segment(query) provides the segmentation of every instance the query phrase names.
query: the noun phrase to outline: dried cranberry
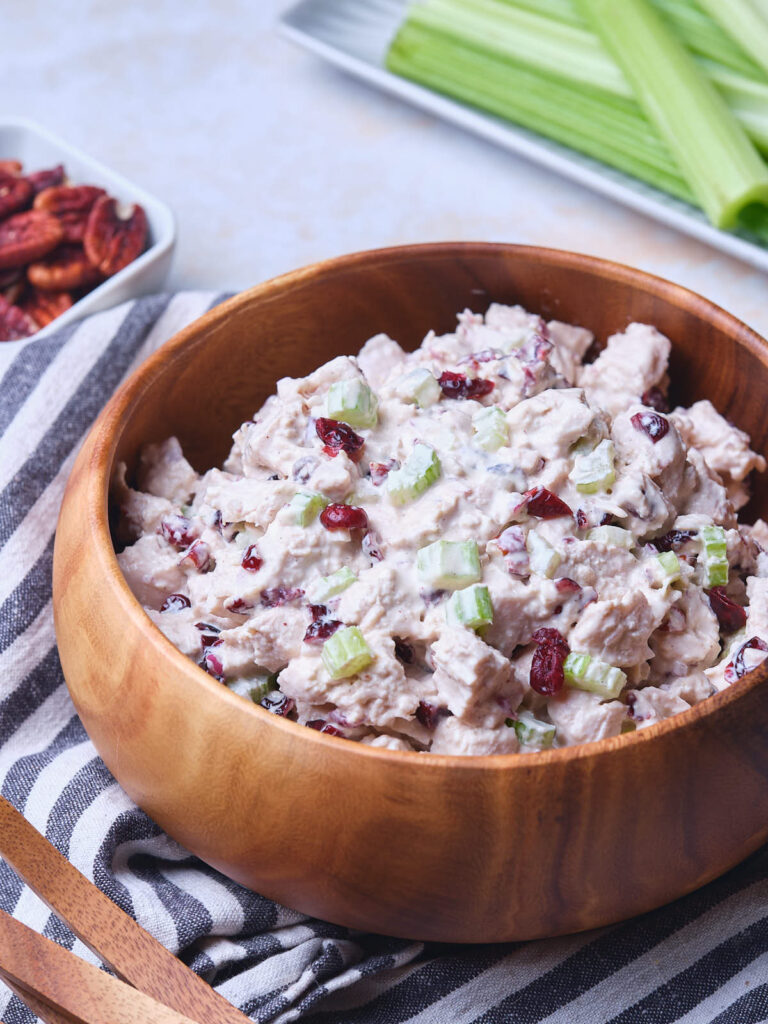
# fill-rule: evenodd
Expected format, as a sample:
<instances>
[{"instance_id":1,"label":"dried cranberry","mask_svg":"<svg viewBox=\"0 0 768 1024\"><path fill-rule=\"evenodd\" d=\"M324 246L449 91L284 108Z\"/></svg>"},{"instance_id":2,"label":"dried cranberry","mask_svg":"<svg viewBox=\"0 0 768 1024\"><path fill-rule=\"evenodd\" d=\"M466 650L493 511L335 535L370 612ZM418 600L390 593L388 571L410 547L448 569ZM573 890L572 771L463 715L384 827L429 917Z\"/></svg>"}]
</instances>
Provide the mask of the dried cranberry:
<instances>
[{"instance_id":1,"label":"dried cranberry","mask_svg":"<svg viewBox=\"0 0 768 1024\"><path fill-rule=\"evenodd\" d=\"M214 565L209 546L204 542L200 540L195 540L191 545L183 554L180 563L189 563L200 572L205 572L211 570Z\"/></svg>"},{"instance_id":2,"label":"dried cranberry","mask_svg":"<svg viewBox=\"0 0 768 1024\"><path fill-rule=\"evenodd\" d=\"M371 462L369 466L371 481L374 486L380 486L386 479L390 471L399 467L399 462L394 459L389 459L385 462L381 463L375 462Z\"/></svg>"},{"instance_id":3,"label":"dried cranberry","mask_svg":"<svg viewBox=\"0 0 768 1024\"><path fill-rule=\"evenodd\" d=\"M234 598L236 599L231 599L224 604L227 610L236 614L245 614L255 606L241 598Z\"/></svg>"},{"instance_id":4,"label":"dried cranberry","mask_svg":"<svg viewBox=\"0 0 768 1024\"><path fill-rule=\"evenodd\" d=\"M260 595L261 604L265 607L273 607L280 606L299 599L304 595L304 591L299 588L292 588L281 586L273 588L269 588L262 591Z\"/></svg>"},{"instance_id":5,"label":"dried cranberry","mask_svg":"<svg viewBox=\"0 0 768 1024\"><path fill-rule=\"evenodd\" d=\"M223 640L215 634L208 634L206 633L201 636L201 645L204 651L211 647L222 645Z\"/></svg>"},{"instance_id":6,"label":"dried cranberry","mask_svg":"<svg viewBox=\"0 0 768 1024\"><path fill-rule=\"evenodd\" d=\"M511 526L504 530L495 540L496 545L504 555L525 551L526 549L525 535L521 527L517 526Z\"/></svg>"},{"instance_id":7,"label":"dried cranberry","mask_svg":"<svg viewBox=\"0 0 768 1024\"><path fill-rule=\"evenodd\" d=\"M644 393L641 398L642 404L654 409L657 413L669 413L669 406L667 398L661 389L657 386L653 386Z\"/></svg>"},{"instance_id":8,"label":"dried cranberry","mask_svg":"<svg viewBox=\"0 0 768 1024\"><path fill-rule=\"evenodd\" d=\"M347 425L337 420L321 417L316 420L316 431L324 446L323 451L331 457L335 457L342 449L354 461L358 461L362 454L360 450L364 444L364 439L357 434Z\"/></svg>"},{"instance_id":9,"label":"dried cranberry","mask_svg":"<svg viewBox=\"0 0 768 1024\"><path fill-rule=\"evenodd\" d=\"M416 719L426 728L432 730L435 728L440 719L452 714L447 708L434 705L425 701L420 701L416 711Z\"/></svg>"},{"instance_id":10,"label":"dried cranberry","mask_svg":"<svg viewBox=\"0 0 768 1024\"><path fill-rule=\"evenodd\" d=\"M173 514L161 520L159 531L163 537L179 551L188 548L196 538L196 533L191 522L187 517L177 514Z\"/></svg>"},{"instance_id":11,"label":"dried cranberry","mask_svg":"<svg viewBox=\"0 0 768 1024\"><path fill-rule=\"evenodd\" d=\"M331 618L329 610L325 605L310 605L309 610L312 620L304 635L303 642L311 644L324 642L344 624L340 621Z\"/></svg>"},{"instance_id":12,"label":"dried cranberry","mask_svg":"<svg viewBox=\"0 0 768 1024\"><path fill-rule=\"evenodd\" d=\"M601 518L599 525L616 525L616 517L609 513L605 513Z\"/></svg>"},{"instance_id":13,"label":"dried cranberry","mask_svg":"<svg viewBox=\"0 0 768 1024\"><path fill-rule=\"evenodd\" d=\"M343 737L343 733L329 722L322 720L314 720L307 723L307 727L329 735Z\"/></svg>"},{"instance_id":14,"label":"dried cranberry","mask_svg":"<svg viewBox=\"0 0 768 1024\"><path fill-rule=\"evenodd\" d=\"M203 622L195 622L195 628L202 632L207 633L217 634L221 632L220 627L215 626L215 625Z\"/></svg>"},{"instance_id":15,"label":"dried cranberry","mask_svg":"<svg viewBox=\"0 0 768 1024\"><path fill-rule=\"evenodd\" d=\"M414 660L414 652L412 646L404 640L398 637L394 637L395 655L400 662L406 664L412 664Z\"/></svg>"},{"instance_id":16,"label":"dried cranberry","mask_svg":"<svg viewBox=\"0 0 768 1024\"><path fill-rule=\"evenodd\" d=\"M655 412L638 412L631 417L631 422L636 429L645 433L654 444L660 440L668 433L669 427L669 421L663 416Z\"/></svg>"},{"instance_id":17,"label":"dried cranberry","mask_svg":"<svg viewBox=\"0 0 768 1024\"><path fill-rule=\"evenodd\" d=\"M532 639L538 645L532 658L530 673L530 686L537 692L546 696L550 696L560 691L564 684L564 661L571 650L562 635L557 629L544 627L534 632Z\"/></svg>"},{"instance_id":18,"label":"dried cranberry","mask_svg":"<svg viewBox=\"0 0 768 1024\"><path fill-rule=\"evenodd\" d=\"M491 392L494 387L494 382L483 378L469 378L464 374L444 370L438 381L445 398L460 399L475 398L483 396Z\"/></svg>"},{"instance_id":19,"label":"dried cranberry","mask_svg":"<svg viewBox=\"0 0 768 1024\"><path fill-rule=\"evenodd\" d=\"M732 633L746 625L746 612L744 608L729 597L723 586L717 586L707 592L711 609L717 617L721 630L727 633Z\"/></svg>"},{"instance_id":20,"label":"dried cranberry","mask_svg":"<svg viewBox=\"0 0 768 1024\"><path fill-rule=\"evenodd\" d=\"M558 629L548 627L544 627L535 631L532 636L532 640L540 646L551 646L556 648L563 653L565 658L570 651L569 645Z\"/></svg>"},{"instance_id":21,"label":"dried cranberry","mask_svg":"<svg viewBox=\"0 0 768 1024\"><path fill-rule=\"evenodd\" d=\"M256 572L263 566L263 559L258 554L257 545L253 544L246 548L241 562L241 566L248 571Z\"/></svg>"},{"instance_id":22,"label":"dried cranberry","mask_svg":"<svg viewBox=\"0 0 768 1024\"><path fill-rule=\"evenodd\" d=\"M323 526L330 531L342 529L368 529L368 518L363 508L342 504L330 504L321 512L320 519Z\"/></svg>"},{"instance_id":23,"label":"dried cranberry","mask_svg":"<svg viewBox=\"0 0 768 1024\"><path fill-rule=\"evenodd\" d=\"M582 509L577 509L576 515L576 519L577 525L580 530L585 530L588 526L588 520L586 515Z\"/></svg>"},{"instance_id":24,"label":"dried cranberry","mask_svg":"<svg viewBox=\"0 0 768 1024\"><path fill-rule=\"evenodd\" d=\"M732 683L744 676L748 670L744 661L744 651L748 649L757 649L763 651L768 652L768 645L761 639L757 637L753 637L741 646L732 660L726 667L724 675L725 679L728 683Z\"/></svg>"},{"instance_id":25,"label":"dried cranberry","mask_svg":"<svg viewBox=\"0 0 768 1024\"><path fill-rule=\"evenodd\" d=\"M581 585L572 579L567 577L556 579L555 585L558 592L567 593L575 593L581 591Z\"/></svg>"},{"instance_id":26,"label":"dried cranberry","mask_svg":"<svg viewBox=\"0 0 768 1024\"><path fill-rule=\"evenodd\" d=\"M163 603L160 610L162 612L179 612L186 608L191 607L191 603L185 595L175 593L168 596Z\"/></svg>"},{"instance_id":27,"label":"dried cranberry","mask_svg":"<svg viewBox=\"0 0 768 1024\"><path fill-rule=\"evenodd\" d=\"M222 683L224 680L223 666L220 658L210 650L206 650L203 659L200 663L201 667L209 674Z\"/></svg>"},{"instance_id":28,"label":"dried cranberry","mask_svg":"<svg viewBox=\"0 0 768 1024\"><path fill-rule=\"evenodd\" d=\"M556 495L547 489L539 486L524 493L524 500L516 507L515 512L524 507L530 515L543 519L550 519L573 515L572 511L566 503Z\"/></svg>"},{"instance_id":29,"label":"dried cranberry","mask_svg":"<svg viewBox=\"0 0 768 1024\"><path fill-rule=\"evenodd\" d=\"M649 541L659 552L667 552L676 549L684 543L698 535L696 530L671 530L667 534Z\"/></svg>"},{"instance_id":30,"label":"dried cranberry","mask_svg":"<svg viewBox=\"0 0 768 1024\"><path fill-rule=\"evenodd\" d=\"M260 706L273 713L283 717L288 716L295 708L295 701L278 690L274 690L267 693L260 701Z\"/></svg>"}]
</instances>

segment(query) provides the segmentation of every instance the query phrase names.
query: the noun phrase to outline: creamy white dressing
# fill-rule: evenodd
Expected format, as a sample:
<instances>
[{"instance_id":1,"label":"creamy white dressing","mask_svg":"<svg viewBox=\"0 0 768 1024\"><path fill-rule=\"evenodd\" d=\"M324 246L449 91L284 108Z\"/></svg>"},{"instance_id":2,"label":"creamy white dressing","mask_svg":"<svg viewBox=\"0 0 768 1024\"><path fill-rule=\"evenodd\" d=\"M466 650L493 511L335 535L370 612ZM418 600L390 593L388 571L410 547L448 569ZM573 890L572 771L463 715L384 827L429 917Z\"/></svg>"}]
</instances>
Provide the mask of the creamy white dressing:
<instances>
[{"instance_id":1,"label":"creamy white dressing","mask_svg":"<svg viewBox=\"0 0 768 1024\"><path fill-rule=\"evenodd\" d=\"M668 414L657 411L666 390L670 341L649 325L635 324L610 338L594 362L583 361L594 339L585 328L544 320L520 308L492 304L485 315L462 312L455 332L438 337L432 331L411 354L385 335L375 335L356 357L337 357L302 379L284 379L254 418L238 428L225 466L197 475L174 437L143 449L134 490L119 466L112 493L121 510L119 563L131 587L155 623L177 647L238 694L317 729L375 746L450 754L494 754L585 743L651 724L684 710L730 684L765 658L768 642L768 526L738 524L737 512L748 496L746 477L766 462L706 400ZM473 542L478 567L460 583L435 583L420 552L437 542ZM359 629L365 654L353 672L336 663L325 643ZM375 425L345 427L333 410L343 380L345 396L363 393L367 401L346 413ZM328 528L350 508L362 510L354 528ZM328 419L340 422L346 438L328 440ZM722 527L720 548L706 531Z\"/></svg>"}]
</instances>

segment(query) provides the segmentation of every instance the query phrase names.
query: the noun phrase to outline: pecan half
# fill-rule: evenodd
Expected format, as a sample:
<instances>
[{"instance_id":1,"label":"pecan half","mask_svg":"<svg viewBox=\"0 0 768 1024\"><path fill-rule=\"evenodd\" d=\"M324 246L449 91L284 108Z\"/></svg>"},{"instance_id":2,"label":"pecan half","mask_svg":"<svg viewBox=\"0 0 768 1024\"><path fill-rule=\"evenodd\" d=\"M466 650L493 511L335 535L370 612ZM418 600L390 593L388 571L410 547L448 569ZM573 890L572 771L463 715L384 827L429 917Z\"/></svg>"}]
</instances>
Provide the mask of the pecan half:
<instances>
[{"instance_id":1,"label":"pecan half","mask_svg":"<svg viewBox=\"0 0 768 1024\"><path fill-rule=\"evenodd\" d=\"M62 241L63 231L57 219L44 211L30 210L12 216L0 223L0 269L23 266L48 254Z\"/></svg>"},{"instance_id":2,"label":"pecan half","mask_svg":"<svg viewBox=\"0 0 768 1024\"><path fill-rule=\"evenodd\" d=\"M74 301L73 296L67 291L61 291L55 292L42 290L35 287L29 287L25 291L21 300L18 304L20 309L24 312L41 328L47 325L71 307Z\"/></svg>"},{"instance_id":3,"label":"pecan half","mask_svg":"<svg viewBox=\"0 0 768 1024\"><path fill-rule=\"evenodd\" d=\"M61 224L64 232L64 241L70 243L82 242L84 237L89 215L96 201L107 194L103 189L93 186L58 186L43 189L34 199L34 209L43 210L55 216Z\"/></svg>"},{"instance_id":4,"label":"pecan half","mask_svg":"<svg viewBox=\"0 0 768 1024\"><path fill-rule=\"evenodd\" d=\"M33 190L36 195L46 189L56 186L60 186L64 183L65 172L63 164L60 164L52 168L31 173L26 176L28 181L32 184Z\"/></svg>"},{"instance_id":5,"label":"pecan half","mask_svg":"<svg viewBox=\"0 0 768 1024\"><path fill-rule=\"evenodd\" d=\"M70 291L91 286L101 279L101 274L89 261L81 245L62 245L45 257L30 264L27 269L27 276L31 285L46 291Z\"/></svg>"},{"instance_id":6,"label":"pecan half","mask_svg":"<svg viewBox=\"0 0 768 1024\"><path fill-rule=\"evenodd\" d=\"M18 307L7 302L4 298L0 295L0 341L13 341L28 337L36 332L38 328L34 321Z\"/></svg>"},{"instance_id":7,"label":"pecan half","mask_svg":"<svg viewBox=\"0 0 768 1024\"><path fill-rule=\"evenodd\" d=\"M147 237L147 219L143 208L136 203L125 216L121 216L116 199L106 196L97 200L90 213L84 239L85 251L91 263L107 276L113 275L133 261L143 251Z\"/></svg>"},{"instance_id":8,"label":"pecan half","mask_svg":"<svg viewBox=\"0 0 768 1024\"><path fill-rule=\"evenodd\" d=\"M28 180L15 174L0 170L0 219L26 207L29 203L33 194L32 186Z\"/></svg>"},{"instance_id":9,"label":"pecan half","mask_svg":"<svg viewBox=\"0 0 768 1024\"><path fill-rule=\"evenodd\" d=\"M0 172L9 174L18 175L22 173L22 165L19 161L10 159L6 160L0 160Z\"/></svg>"}]
</instances>

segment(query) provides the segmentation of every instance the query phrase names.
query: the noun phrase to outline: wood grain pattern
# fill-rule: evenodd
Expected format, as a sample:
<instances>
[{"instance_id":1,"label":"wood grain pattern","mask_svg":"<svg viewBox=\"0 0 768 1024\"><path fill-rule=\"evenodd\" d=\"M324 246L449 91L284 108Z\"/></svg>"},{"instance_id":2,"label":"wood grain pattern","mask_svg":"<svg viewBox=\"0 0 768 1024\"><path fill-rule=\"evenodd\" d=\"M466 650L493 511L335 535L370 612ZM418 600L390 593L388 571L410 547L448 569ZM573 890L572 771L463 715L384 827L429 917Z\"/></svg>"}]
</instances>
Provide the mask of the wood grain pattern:
<instances>
[{"instance_id":1,"label":"wood grain pattern","mask_svg":"<svg viewBox=\"0 0 768 1024\"><path fill-rule=\"evenodd\" d=\"M186 1015L215 1024L244 1024L248 1019L190 970L116 905L72 865L4 798L0 796L0 854L46 904L66 922L74 933L123 979L147 994ZM0 967L5 965L0 944Z\"/></svg>"},{"instance_id":2,"label":"wood grain pattern","mask_svg":"<svg viewBox=\"0 0 768 1024\"><path fill-rule=\"evenodd\" d=\"M52 1019L61 1016L88 1024L193 1024L189 1018L87 963L0 910L0 978L12 985L23 1000L29 1000L49 1011Z\"/></svg>"},{"instance_id":3,"label":"wood grain pattern","mask_svg":"<svg viewBox=\"0 0 768 1024\"><path fill-rule=\"evenodd\" d=\"M140 445L176 433L199 470L219 463L229 449L231 432L272 392L277 377L303 375L327 358L356 350L369 335L384 330L411 349L429 328L449 330L462 306L483 311L490 301L519 302L535 312L592 328L600 339L636 320L655 324L673 340L674 399L688 403L705 396L752 436L755 447L765 452L768 435L763 396L768 388L768 351L763 341L732 316L686 290L634 270L585 256L527 247L467 243L409 247L351 256L289 274L240 295L183 331L145 364L110 402L85 443L71 476L56 540L54 590L57 630L64 673L84 724L106 762L133 798L176 839L232 877L283 903L346 925L414 938L477 942L535 938L599 926L654 908L714 878L754 850L768 837L768 670L762 669L696 708L638 733L581 747L521 756L458 758L386 751L329 737L273 716L233 696L179 653L148 620L124 583L112 551L107 524L107 484L117 458L134 467ZM768 510L768 479L757 486L754 508Z\"/></svg>"}]
</instances>

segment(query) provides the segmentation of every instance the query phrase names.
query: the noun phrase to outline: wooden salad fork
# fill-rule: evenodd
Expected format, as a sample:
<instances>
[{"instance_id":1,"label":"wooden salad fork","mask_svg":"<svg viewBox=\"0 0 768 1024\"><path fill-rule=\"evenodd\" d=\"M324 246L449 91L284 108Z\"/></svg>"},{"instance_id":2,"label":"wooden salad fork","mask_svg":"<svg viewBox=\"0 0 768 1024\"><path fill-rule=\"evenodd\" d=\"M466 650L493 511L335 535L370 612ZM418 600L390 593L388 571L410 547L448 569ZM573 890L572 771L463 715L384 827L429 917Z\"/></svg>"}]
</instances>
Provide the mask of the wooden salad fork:
<instances>
[{"instance_id":1,"label":"wooden salad fork","mask_svg":"<svg viewBox=\"0 0 768 1024\"><path fill-rule=\"evenodd\" d=\"M39 1016L52 1024L131 1024L151 1020L160 1024L244 1024L249 1020L126 914L61 855L8 801L0 796L0 856L103 962L117 973L117 980L0 911L0 978Z\"/></svg>"}]
</instances>

